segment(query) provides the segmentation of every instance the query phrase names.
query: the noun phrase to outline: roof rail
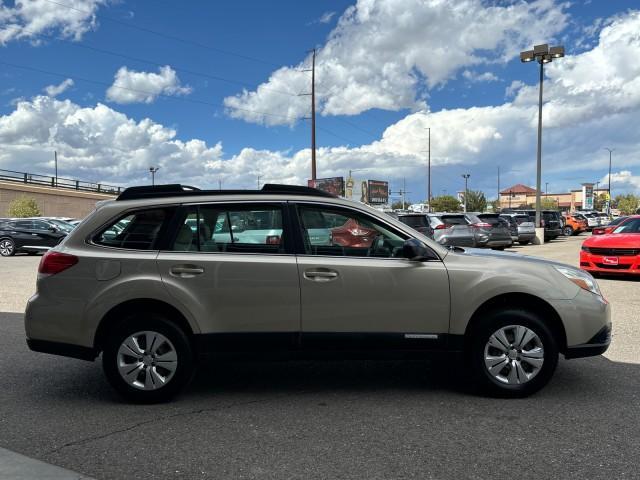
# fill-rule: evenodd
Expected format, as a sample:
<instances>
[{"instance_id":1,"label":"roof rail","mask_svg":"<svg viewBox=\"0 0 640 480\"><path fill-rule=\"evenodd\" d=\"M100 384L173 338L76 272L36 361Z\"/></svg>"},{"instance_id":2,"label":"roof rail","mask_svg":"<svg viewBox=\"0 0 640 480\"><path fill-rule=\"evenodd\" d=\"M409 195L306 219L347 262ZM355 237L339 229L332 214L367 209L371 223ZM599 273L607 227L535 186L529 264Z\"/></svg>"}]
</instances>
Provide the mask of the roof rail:
<instances>
[{"instance_id":1,"label":"roof rail","mask_svg":"<svg viewBox=\"0 0 640 480\"><path fill-rule=\"evenodd\" d=\"M269 184L265 184L261 190L201 190L197 188L178 184L168 184L166 185L142 186L130 187L126 189L117 197L117 201L151 198L157 198L178 196L207 195L213 196L238 194L289 195L316 196L335 198L332 194L316 189L310 187L293 185Z\"/></svg>"}]
</instances>

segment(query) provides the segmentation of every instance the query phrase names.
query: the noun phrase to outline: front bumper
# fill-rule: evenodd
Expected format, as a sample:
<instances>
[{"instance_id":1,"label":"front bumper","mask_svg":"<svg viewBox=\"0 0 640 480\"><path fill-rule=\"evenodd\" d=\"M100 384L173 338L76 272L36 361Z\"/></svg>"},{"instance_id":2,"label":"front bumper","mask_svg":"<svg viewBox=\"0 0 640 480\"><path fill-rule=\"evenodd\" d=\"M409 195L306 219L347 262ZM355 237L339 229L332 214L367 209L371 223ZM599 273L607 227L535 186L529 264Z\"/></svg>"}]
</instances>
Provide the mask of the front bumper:
<instances>
[{"instance_id":1,"label":"front bumper","mask_svg":"<svg viewBox=\"0 0 640 480\"><path fill-rule=\"evenodd\" d=\"M565 358L570 359L601 355L609 348L611 341L611 335L612 327L610 322L594 335L587 343L568 347L565 353Z\"/></svg>"},{"instance_id":2,"label":"front bumper","mask_svg":"<svg viewBox=\"0 0 640 480\"><path fill-rule=\"evenodd\" d=\"M613 274L625 274L640 275L640 255L632 256L606 256L589 253L590 252L580 251L580 269L591 272Z\"/></svg>"}]
</instances>

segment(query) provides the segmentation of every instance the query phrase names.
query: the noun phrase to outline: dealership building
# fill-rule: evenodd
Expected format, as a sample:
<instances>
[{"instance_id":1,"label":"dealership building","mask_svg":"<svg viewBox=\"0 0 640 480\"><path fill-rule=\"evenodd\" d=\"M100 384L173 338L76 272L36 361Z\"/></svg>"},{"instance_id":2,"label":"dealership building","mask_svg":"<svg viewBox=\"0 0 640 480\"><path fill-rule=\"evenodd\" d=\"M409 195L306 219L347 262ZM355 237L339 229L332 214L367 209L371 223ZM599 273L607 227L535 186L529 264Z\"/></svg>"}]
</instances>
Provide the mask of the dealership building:
<instances>
[{"instance_id":1,"label":"dealership building","mask_svg":"<svg viewBox=\"0 0 640 480\"><path fill-rule=\"evenodd\" d=\"M593 199L598 196L608 194L608 189L604 188L593 188L594 184L588 183L584 183L582 188L562 193L541 193L541 199L549 198L555 201L560 211L567 211L571 212L582 209L589 210L593 209ZM499 200L501 209L508 208L517 208L523 206L535 206L536 198L536 190L523 184L517 184L501 191Z\"/></svg>"}]
</instances>

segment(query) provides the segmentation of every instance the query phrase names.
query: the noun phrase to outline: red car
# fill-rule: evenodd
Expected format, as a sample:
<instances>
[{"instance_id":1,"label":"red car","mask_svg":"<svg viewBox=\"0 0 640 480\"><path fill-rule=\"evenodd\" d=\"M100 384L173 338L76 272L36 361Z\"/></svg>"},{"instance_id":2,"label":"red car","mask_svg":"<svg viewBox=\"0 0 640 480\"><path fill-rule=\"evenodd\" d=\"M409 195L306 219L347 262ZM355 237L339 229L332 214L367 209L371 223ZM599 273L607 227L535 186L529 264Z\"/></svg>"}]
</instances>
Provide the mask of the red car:
<instances>
[{"instance_id":1,"label":"red car","mask_svg":"<svg viewBox=\"0 0 640 480\"><path fill-rule=\"evenodd\" d=\"M609 234L613 232L617 227L621 225L628 220L634 218L633 216L631 217L625 216L621 216L611 221L609 225L598 227L592 228L592 235L598 235Z\"/></svg>"},{"instance_id":2,"label":"red car","mask_svg":"<svg viewBox=\"0 0 640 480\"><path fill-rule=\"evenodd\" d=\"M580 256L580 268L593 273L612 273L640 275L640 216L634 216L617 227L611 234L592 236L583 242Z\"/></svg>"},{"instance_id":3,"label":"red car","mask_svg":"<svg viewBox=\"0 0 640 480\"><path fill-rule=\"evenodd\" d=\"M370 248L373 241L378 234L376 230L362 226L354 219L349 219L343 226L332 228L331 233L332 244L344 247L365 248Z\"/></svg>"}]
</instances>

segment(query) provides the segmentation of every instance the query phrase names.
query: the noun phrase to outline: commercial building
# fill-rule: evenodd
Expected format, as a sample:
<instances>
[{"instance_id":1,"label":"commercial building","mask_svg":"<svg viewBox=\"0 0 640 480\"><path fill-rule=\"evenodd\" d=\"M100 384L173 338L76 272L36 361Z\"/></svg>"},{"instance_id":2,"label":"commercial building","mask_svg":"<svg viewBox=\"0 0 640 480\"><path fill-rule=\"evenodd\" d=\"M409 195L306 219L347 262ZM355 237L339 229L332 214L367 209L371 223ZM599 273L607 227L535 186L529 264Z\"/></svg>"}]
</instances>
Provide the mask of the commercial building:
<instances>
[{"instance_id":1,"label":"commercial building","mask_svg":"<svg viewBox=\"0 0 640 480\"><path fill-rule=\"evenodd\" d=\"M571 212L585 208L590 210L592 203L588 202L584 203L585 192L589 193L592 192L592 197L597 197L608 194L607 188L593 188L593 184L584 184L583 188L561 193L541 193L541 199L549 198L553 200L561 211L569 211ZM535 207L536 199L536 190L528 186L521 184L517 184L500 191L500 208L517 208L522 206Z\"/></svg>"}]
</instances>

